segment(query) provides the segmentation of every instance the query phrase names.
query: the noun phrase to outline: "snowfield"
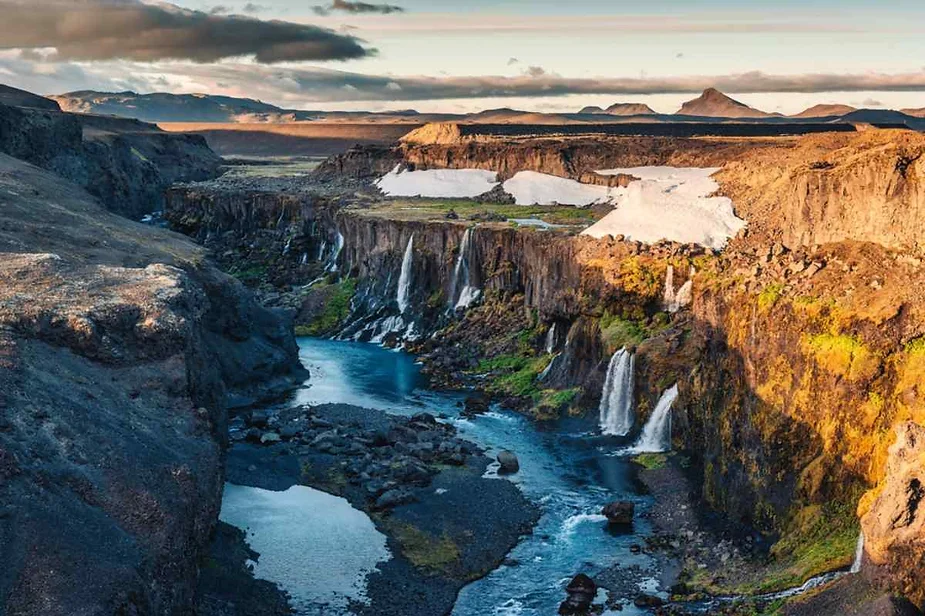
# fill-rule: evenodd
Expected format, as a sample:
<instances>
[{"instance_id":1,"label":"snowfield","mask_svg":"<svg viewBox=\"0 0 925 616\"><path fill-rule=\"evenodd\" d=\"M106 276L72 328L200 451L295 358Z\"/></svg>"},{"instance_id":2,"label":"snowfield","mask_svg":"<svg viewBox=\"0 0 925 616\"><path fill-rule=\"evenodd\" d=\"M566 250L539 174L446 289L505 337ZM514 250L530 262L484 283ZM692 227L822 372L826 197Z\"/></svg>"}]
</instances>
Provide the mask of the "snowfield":
<instances>
[{"instance_id":1,"label":"snowfield","mask_svg":"<svg viewBox=\"0 0 925 616\"><path fill-rule=\"evenodd\" d=\"M400 172L400 166L396 166L394 170L376 182L376 186L387 196L408 197L453 198L472 198L490 191L499 184L496 172L473 169L440 169Z\"/></svg>"},{"instance_id":2,"label":"snowfield","mask_svg":"<svg viewBox=\"0 0 925 616\"><path fill-rule=\"evenodd\" d=\"M517 205L563 205L588 206L593 204L614 202L621 189L585 184L569 179L531 171L521 171L503 184L503 190L514 197Z\"/></svg>"},{"instance_id":3,"label":"snowfield","mask_svg":"<svg viewBox=\"0 0 925 616\"><path fill-rule=\"evenodd\" d=\"M720 251L747 223L735 216L732 201L726 197L710 197L720 187L711 177L719 168L638 167L597 171L605 175L628 174L641 178L626 188L616 189L615 210L582 233L597 238L609 235L622 235L629 239L646 243L653 243L663 239L683 243L695 243Z\"/></svg>"}]
</instances>

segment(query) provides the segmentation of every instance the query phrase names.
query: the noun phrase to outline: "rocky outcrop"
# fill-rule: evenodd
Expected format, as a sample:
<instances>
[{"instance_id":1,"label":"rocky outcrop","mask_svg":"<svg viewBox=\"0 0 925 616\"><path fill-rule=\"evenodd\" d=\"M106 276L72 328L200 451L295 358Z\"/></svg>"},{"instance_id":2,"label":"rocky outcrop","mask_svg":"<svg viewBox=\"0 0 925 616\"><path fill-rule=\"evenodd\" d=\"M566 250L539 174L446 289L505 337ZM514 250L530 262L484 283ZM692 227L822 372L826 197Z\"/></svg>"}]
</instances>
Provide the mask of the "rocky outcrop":
<instances>
[{"instance_id":1,"label":"rocky outcrop","mask_svg":"<svg viewBox=\"0 0 925 616\"><path fill-rule=\"evenodd\" d=\"M278 394L304 377L290 329L276 316L257 306L240 284L209 266L201 249L179 235L127 221L109 213L77 186L28 164L0 155L0 206L4 223L0 233L0 448L0 549L6 561L0 576L0 612L13 615L94 613L181 614L191 610L200 562L217 519L223 482L222 454L228 406Z\"/></svg>"},{"instance_id":2,"label":"rocky outcrop","mask_svg":"<svg viewBox=\"0 0 925 616\"><path fill-rule=\"evenodd\" d=\"M64 113L50 108L20 107L5 105L0 100L0 151L54 172L72 181L100 199L109 210L134 219L163 209L163 190L174 182L201 180L217 176L220 160L199 136L166 133L154 126L137 121L99 116L86 116Z\"/></svg>"},{"instance_id":3,"label":"rocky outcrop","mask_svg":"<svg viewBox=\"0 0 925 616\"><path fill-rule=\"evenodd\" d=\"M920 250L925 243L925 227L922 222L925 207L925 136L909 131L870 131L852 136L835 134L806 137L797 142L797 147L752 151L732 160L717 177L725 194L735 202L737 214L750 222L751 231L764 233L790 247L851 240L873 242L887 247Z\"/></svg>"},{"instance_id":4,"label":"rocky outcrop","mask_svg":"<svg viewBox=\"0 0 925 616\"><path fill-rule=\"evenodd\" d=\"M921 609L925 609L925 590L920 582L925 576L925 505L922 501L925 497L925 426L909 422L897 426L896 442L890 447L886 475L878 492L871 494L868 502L862 503L861 509L869 508L861 519L865 540L865 566L869 574L883 582L893 591L907 596Z\"/></svg>"}]
</instances>

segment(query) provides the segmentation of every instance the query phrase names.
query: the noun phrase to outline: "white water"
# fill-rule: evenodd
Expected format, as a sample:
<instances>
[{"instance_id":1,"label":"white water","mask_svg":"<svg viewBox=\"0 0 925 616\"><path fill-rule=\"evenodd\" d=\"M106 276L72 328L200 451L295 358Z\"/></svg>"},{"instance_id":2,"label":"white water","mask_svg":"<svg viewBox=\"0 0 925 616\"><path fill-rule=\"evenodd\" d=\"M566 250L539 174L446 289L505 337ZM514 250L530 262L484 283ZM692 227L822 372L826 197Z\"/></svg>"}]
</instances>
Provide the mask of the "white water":
<instances>
[{"instance_id":1,"label":"white water","mask_svg":"<svg viewBox=\"0 0 925 616\"><path fill-rule=\"evenodd\" d=\"M676 291L674 288L674 271L673 266L669 265L666 274L665 286L663 296L663 308L668 312L674 314L691 303L692 299L694 268L691 268L688 280Z\"/></svg>"},{"instance_id":2,"label":"white water","mask_svg":"<svg viewBox=\"0 0 925 616\"><path fill-rule=\"evenodd\" d=\"M610 361L600 403L600 427L604 435L624 436L632 429L634 423L633 402L633 381L634 355L623 348L614 354Z\"/></svg>"},{"instance_id":3,"label":"white water","mask_svg":"<svg viewBox=\"0 0 925 616\"><path fill-rule=\"evenodd\" d=\"M671 451L671 408L678 395L678 388L677 384L662 394L651 416L645 425L642 433L634 446L629 450L633 453L653 453Z\"/></svg>"},{"instance_id":4,"label":"white water","mask_svg":"<svg viewBox=\"0 0 925 616\"><path fill-rule=\"evenodd\" d=\"M413 266L413 243L414 235L412 234L408 242L401 266L401 270L398 284L397 297L397 301L400 312L403 314L407 311L410 303L412 270Z\"/></svg>"},{"instance_id":5,"label":"white water","mask_svg":"<svg viewBox=\"0 0 925 616\"><path fill-rule=\"evenodd\" d=\"M862 531L859 535L856 547L854 560L849 572L855 574L860 572L863 564L865 539Z\"/></svg>"},{"instance_id":6,"label":"white water","mask_svg":"<svg viewBox=\"0 0 925 616\"><path fill-rule=\"evenodd\" d=\"M458 258L454 269L453 280L450 297L450 306L455 309L466 309L480 297L481 291L471 284L471 274L469 260L470 256L472 227L465 230L460 246Z\"/></svg>"},{"instance_id":7,"label":"white water","mask_svg":"<svg viewBox=\"0 0 925 616\"><path fill-rule=\"evenodd\" d=\"M350 506L346 500L303 486L295 486L282 493L226 483L220 517L223 521L246 531L248 545L261 555L254 568L255 577L276 583L290 593L293 607L301 614L347 613L350 601L365 602L366 577L378 564L390 558L385 536L378 531L366 515Z\"/></svg>"},{"instance_id":8,"label":"white water","mask_svg":"<svg viewBox=\"0 0 925 616\"><path fill-rule=\"evenodd\" d=\"M541 173L533 171L520 171L503 184L503 190L513 196L517 205L550 205L557 204L561 205L588 206L593 204L613 202L623 189L580 183L574 180Z\"/></svg>"},{"instance_id":9,"label":"white water","mask_svg":"<svg viewBox=\"0 0 925 616\"><path fill-rule=\"evenodd\" d=\"M545 345L545 349L547 354L551 354L555 351L556 343L556 332L557 324L558 323L554 322L547 332L546 340Z\"/></svg>"},{"instance_id":10,"label":"white water","mask_svg":"<svg viewBox=\"0 0 925 616\"><path fill-rule=\"evenodd\" d=\"M338 260L345 243L344 237L338 230L332 255L325 271L330 272L338 272Z\"/></svg>"}]
</instances>

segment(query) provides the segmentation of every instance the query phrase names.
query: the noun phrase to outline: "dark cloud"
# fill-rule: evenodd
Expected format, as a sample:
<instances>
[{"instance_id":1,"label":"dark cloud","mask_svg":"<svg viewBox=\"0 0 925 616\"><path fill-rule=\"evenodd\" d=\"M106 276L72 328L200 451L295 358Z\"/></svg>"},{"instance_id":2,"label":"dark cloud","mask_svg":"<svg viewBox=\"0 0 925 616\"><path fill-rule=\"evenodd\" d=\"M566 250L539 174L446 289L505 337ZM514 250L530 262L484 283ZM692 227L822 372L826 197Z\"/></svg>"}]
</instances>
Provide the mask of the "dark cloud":
<instances>
[{"instance_id":1,"label":"dark cloud","mask_svg":"<svg viewBox=\"0 0 925 616\"><path fill-rule=\"evenodd\" d=\"M149 5L133 0L0 0L0 49L27 48L56 48L58 60L96 60L127 59L145 62L182 59L205 63L237 56L253 56L257 62L346 60L368 56L376 52L364 47L359 39L316 26L279 21L264 21L249 17L214 14L184 9L170 4Z\"/></svg>"},{"instance_id":2,"label":"dark cloud","mask_svg":"<svg viewBox=\"0 0 925 616\"><path fill-rule=\"evenodd\" d=\"M359 1L339 0L333 0L332 4L328 5L312 7L318 15L328 15L333 12L340 11L355 14L385 14L400 13L405 11L404 7L387 4L376 4Z\"/></svg>"},{"instance_id":3,"label":"dark cloud","mask_svg":"<svg viewBox=\"0 0 925 616\"><path fill-rule=\"evenodd\" d=\"M249 14L255 14L267 11L269 7L262 5L249 2L243 6L242 11Z\"/></svg>"},{"instance_id":4,"label":"dark cloud","mask_svg":"<svg viewBox=\"0 0 925 616\"><path fill-rule=\"evenodd\" d=\"M529 66L526 71L526 74L532 77L544 77L547 73L545 69L539 66Z\"/></svg>"},{"instance_id":5,"label":"dark cloud","mask_svg":"<svg viewBox=\"0 0 925 616\"><path fill-rule=\"evenodd\" d=\"M509 66L517 64L520 62L518 58L514 57L510 57L507 63L508 67Z\"/></svg>"},{"instance_id":6,"label":"dark cloud","mask_svg":"<svg viewBox=\"0 0 925 616\"><path fill-rule=\"evenodd\" d=\"M207 12L211 15L222 15L226 14L231 13L231 9L229 7L222 5L217 5L210 8Z\"/></svg>"}]
</instances>

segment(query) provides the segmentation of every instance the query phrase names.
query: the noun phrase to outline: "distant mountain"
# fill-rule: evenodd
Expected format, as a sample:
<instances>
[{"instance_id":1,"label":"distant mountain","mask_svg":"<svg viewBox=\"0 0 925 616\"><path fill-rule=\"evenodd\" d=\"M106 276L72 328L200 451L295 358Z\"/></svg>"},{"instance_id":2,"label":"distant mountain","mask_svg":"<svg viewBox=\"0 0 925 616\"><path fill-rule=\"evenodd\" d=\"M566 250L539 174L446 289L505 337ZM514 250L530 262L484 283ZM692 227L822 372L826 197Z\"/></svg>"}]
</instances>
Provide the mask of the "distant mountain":
<instances>
[{"instance_id":1,"label":"distant mountain","mask_svg":"<svg viewBox=\"0 0 925 616\"><path fill-rule=\"evenodd\" d=\"M8 86L0 84L0 104L18 107L25 107L58 111L59 107L56 102L47 98Z\"/></svg>"},{"instance_id":2,"label":"distant mountain","mask_svg":"<svg viewBox=\"0 0 925 616\"><path fill-rule=\"evenodd\" d=\"M797 114L789 116L795 118L814 118L842 116L858 110L850 105L835 104L817 104Z\"/></svg>"},{"instance_id":3,"label":"distant mountain","mask_svg":"<svg viewBox=\"0 0 925 616\"><path fill-rule=\"evenodd\" d=\"M921 119L899 111L891 110L869 109L860 109L841 116L840 120L851 123L864 123L876 126L892 127L905 125L921 131L925 124Z\"/></svg>"},{"instance_id":4,"label":"distant mountain","mask_svg":"<svg viewBox=\"0 0 925 616\"><path fill-rule=\"evenodd\" d=\"M753 108L732 98L713 88L709 88L703 92L700 97L684 103L676 115L725 118L766 118L773 117L773 115Z\"/></svg>"},{"instance_id":5,"label":"distant mountain","mask_svg":"<svg viewBox=\"0 0 925 616\"><path fill-rule=\"evenodd\" d=\"M615 103L607 108L604 112L610 115L624 116L645 115L654 115L657 113L647 105L639 103Z\"/></svg>"},{"instance_id":6,"label":"distant mountain","mask_svg":"<svg viewBox=\"0 0 925 616\"><path fill-rule=\"evenodd\" d=\"M582 114L601 114L605 113L604 109L598 106L587 106L583 108L577 113Z\"/></svg>"},{"instance_id":7,"label":"distant mountain","mask_svg":"<svg viewBox=\"0 0 925 616\"><path fill-rule=\"evenodd\" d=\"M530 113L530 112L508 108L499 108L495 109L486 110L466 116L466 120L474 122L485 123L507 123L522 117Z\"/></svg>"},{"instance_id":8,"label":"distant mountain","mask_svg":"<svg viewBox=\"0 0 925 616\"><path fill-rule=\"evenodd\" d=\"M252 117L255 121L265 121L291 115L287 110L257 100L200 94L171 94L163 93L141 94L129 91L116 93L109 93L93 91L79 91L51 97L56 100L64 111L135 118L146 122L233 122Z\"/></svg>"},{"instance_id":9,"label":"distant mountain","mask_svg":"<svg viewBox=\"0 0 925 616\"><path fill-rule=\"evenodd\" d=\"M912 108L902 109L901 112L912 117L921 118L925 119L925 107L916 109Z\"/></svg>"}]
</instances>

